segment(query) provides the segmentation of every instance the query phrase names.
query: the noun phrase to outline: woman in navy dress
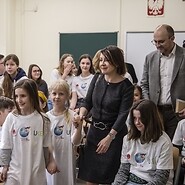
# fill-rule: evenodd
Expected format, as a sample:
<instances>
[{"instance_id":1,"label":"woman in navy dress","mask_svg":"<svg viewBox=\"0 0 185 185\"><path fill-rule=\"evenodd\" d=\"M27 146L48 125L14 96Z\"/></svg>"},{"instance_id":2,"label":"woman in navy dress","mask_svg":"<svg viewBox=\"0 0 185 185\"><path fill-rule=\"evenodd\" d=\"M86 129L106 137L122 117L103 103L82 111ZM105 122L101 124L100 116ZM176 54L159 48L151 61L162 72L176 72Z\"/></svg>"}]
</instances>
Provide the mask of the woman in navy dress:
<instances>
[{"instance_id":1,"label":"woman in navy dress","mask_svg":"<svg viewBox=\"0 0 185 185\"><path fill-rule=\"evenodd\" d=\"M120 161L123 138L127 133L126 120L131 106L133 102L133 94L134 88L132 83L128 79L124 77L126 70L124 59L121 49L116 46L109 46L101 50L99 61L99 70L101 73L95 75L90 85L85 101L80 109L79 115L83 120L91 109L92 119L92 123L91 123L83 153L80 158L79 174L79 178L87 182L87 185L107 184L111 184L113 182L120 165Z\"/></svg>"}]
</instances>

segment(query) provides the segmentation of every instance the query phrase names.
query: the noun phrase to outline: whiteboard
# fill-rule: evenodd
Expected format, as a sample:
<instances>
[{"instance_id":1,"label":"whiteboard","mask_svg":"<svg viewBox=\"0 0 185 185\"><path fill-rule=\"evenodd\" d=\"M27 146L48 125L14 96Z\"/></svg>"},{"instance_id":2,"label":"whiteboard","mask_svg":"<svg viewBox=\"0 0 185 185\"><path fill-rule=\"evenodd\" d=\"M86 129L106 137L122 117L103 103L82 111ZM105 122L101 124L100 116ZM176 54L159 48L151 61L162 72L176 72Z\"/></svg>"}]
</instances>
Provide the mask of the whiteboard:
<instances>
[{"instance_id":1,"label":"whiteboard","mask_svg":"<svg viewBox=\"0 0 185 185\"><path fill-rule=\"evenodd\" d=\"M126 36L125 41L126 39L125 52L125 58L126 62L132 63L135 69L138 80L138 84L140 81L142 76L144 63L146 55L155 50L156 50L156 48L151 42L152 39L153 41L153 32L126 32ZM183 42L184 39L185 41L185 31L177 31L179 32L175 32L175 42L180 46L182 46Z\"/></svg>"}]
</instances>

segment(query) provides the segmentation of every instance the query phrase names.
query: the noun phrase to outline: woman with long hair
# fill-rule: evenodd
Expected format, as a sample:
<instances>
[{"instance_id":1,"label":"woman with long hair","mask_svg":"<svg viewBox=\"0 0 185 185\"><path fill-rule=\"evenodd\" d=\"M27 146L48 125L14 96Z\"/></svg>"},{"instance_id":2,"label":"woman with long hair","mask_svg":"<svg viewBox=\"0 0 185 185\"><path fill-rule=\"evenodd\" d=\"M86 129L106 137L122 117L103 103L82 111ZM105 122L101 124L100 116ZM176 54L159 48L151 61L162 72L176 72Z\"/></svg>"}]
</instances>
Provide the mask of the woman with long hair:
<instances>
[{"instance_id":1,"label":"woman with long hair","mask_svg":"<svg viewBox=\"0 0 185 185\"><path fill-rule=\"evenodd\" d=\"M27 77L25 71L21 68L19 66L19 61L18 57L14 54L9 54L9 55L5 57L4 62L5 68L4 79L2 85L3 90L4 88L4 95L7 97L12 98L13 90L13 86L14 88L15 83L22 79L27 79Z\"/></svg>"},{"instance_id":2,"label":"woman with long hair","mask_svg":"<svg viewBox=\"0 0 185 185\"><path fill-rule=\"evenodd\" d=\"M28 69L28 78L33 79L36 83L39 91L42 91L46 97L47 98L48 98L48 94L49 94L48 90L48 86L45 80L42 79L42 73L43 75L41 68L36 64L31 64Z\"/></svg>"},{"instance_id":3,"label":"woman with long hair","mask_svg":"<svg viewBox=\"0 0 185 185\"><path fill-rule=\"evenodd\" d=\"M81 102L83 102L85 97L86 97L87 92L91 81L94 75L94 69L92 64L92 60L89 54L84 54L80 56L79 62L79 66L77 72L77 76L74 77L72 85L72 96L71 100L70 107L72 110L79 109Z\"/></svg>"}]
</instances>

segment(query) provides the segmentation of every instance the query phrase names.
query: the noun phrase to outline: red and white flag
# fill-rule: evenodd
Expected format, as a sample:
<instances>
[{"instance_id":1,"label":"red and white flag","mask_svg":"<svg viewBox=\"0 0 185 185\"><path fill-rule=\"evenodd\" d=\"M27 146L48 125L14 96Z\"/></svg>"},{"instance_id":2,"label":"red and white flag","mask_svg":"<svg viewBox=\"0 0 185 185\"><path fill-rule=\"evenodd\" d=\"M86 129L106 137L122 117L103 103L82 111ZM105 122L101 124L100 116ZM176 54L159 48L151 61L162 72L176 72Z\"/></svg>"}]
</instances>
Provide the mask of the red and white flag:
<instances>
[{"instance_id":1,"label":"red and white flag","mask_svg":"<svg viewBox=\"0 0 185 185\"><path fill-rule=\"evenodd\" d=\"M162 16L164 13L164 0L147 0L147 12L148 16Z\"/></svg>"}]
</instances>

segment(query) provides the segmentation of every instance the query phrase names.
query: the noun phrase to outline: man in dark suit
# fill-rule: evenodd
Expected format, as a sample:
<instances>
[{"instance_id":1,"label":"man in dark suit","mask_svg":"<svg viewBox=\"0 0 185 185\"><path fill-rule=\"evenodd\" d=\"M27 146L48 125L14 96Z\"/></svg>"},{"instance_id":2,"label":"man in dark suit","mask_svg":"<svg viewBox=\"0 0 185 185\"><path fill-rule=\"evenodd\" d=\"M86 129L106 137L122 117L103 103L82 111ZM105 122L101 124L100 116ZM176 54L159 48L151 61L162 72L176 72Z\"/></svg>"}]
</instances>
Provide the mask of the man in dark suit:
<instances>
[{"instance_id":1,"label":"man in dark suit","mask_svg":"<svg viewBox=\"0 0 185 185\"><path fill-rule=\"evenodd\" d=\"M127 71L131 76L134 84L137 84L138 80L136 75L135 70L133 65L129 63L125 63L126 65Z\"/></svg>"},{"instance_id":2,"label":"man in dark suit","mask_svg":"<svg viewBox=\"0 0 185 185\"><path fill-rule=\"evenodd\" d=\"M141 83L141 87L143 91L143 98L150 99L156 103L163 118L165 130L168 135L172 140L179 118L185 118L185 109L178 113L178 117L175 113L176 103L176 98L180 99L185 100L185 50L174 42L175 37L174 35L174 31L172 27L168 25L159 25L154 32L154 38L152 43L156 46L157 50L147 55L145 61Z\"/></svg>"}]
</instances>

